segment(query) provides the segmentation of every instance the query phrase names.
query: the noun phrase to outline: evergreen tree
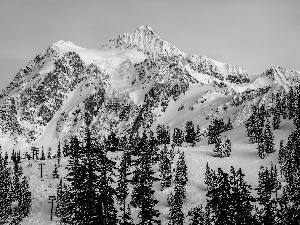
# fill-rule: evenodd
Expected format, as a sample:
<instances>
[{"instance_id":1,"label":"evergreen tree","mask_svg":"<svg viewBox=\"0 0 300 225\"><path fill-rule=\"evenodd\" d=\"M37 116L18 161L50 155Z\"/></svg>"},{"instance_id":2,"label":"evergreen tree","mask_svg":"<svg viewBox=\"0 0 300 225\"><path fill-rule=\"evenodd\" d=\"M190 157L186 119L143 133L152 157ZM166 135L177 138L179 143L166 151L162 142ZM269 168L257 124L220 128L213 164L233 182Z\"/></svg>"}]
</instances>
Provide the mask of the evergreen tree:
<instances>
[{"instance_id":1,"label":"evergreen tree","mask_svg":"<svg viewBox=\"0 0 300 225\"><path fill-rule=\"evenodd\" d=\"M215 142L215 147L213 151L214 151L215 158L216 157L222 157L223 150L221 141L221 137L222 136L218 135L215 137L215 140L214 144Z\"/></svg>"},{"instance_id":2,"label":"evergreen tree","mask_svg":"<svg viewBox=\"0 0 300 225\"><path fill-rule=\"evenodd\" d=\"M188 143L192 144L192 146L195 146L195 142L196 134L194 129L194 125L192 121L188 121L186 124L186 129L185 127L186 132L185 141Z\"/></svg>"},{"instance_id":3,"label":"evergreen tree","mask_svg":"<svg viewBox=\"0 0 300 225\"><path fill-rule=\"evenodd\" d=\"M29 186L28 181L26 177L27 176L23 176L22 178L21 185L21 193L23 193L19 196L18 205L18 210L20 214L21 218L24 218L28 216L30 212L32 203L31 193L29 190Z\"/></svg>"},{"instance_id":4,"label":"evergreen tree","mask_svg":"<svg viewBox=\"0 0 300 225\"><path fill-rule=\"evenodd\" d=\"M288 119L291 120L294 116L294 104L295 100L294 91L292 87L291 87L287 96L287 100L288 114Z\"/></svg>"},{"instance_id":5,"label":"evergreen tree","mask_svg":"<svg viewBox=\"0 0 300 225\"><path fill-rule=\"evenodd\" d=\"M207 188L207 190L210 190L215 188L216 186L217 176L214 170L212 170L209 166L207 162L206 166L205 177L204 183L206 184Z\"/></svg>"},{"instance_id":6,"label":"evergreen tree","mask_svg":"<svg viewBox=\"0 0 300 225\"><path fill-rule=\"evenodd\" d=\"M40 160L45 160L45 156L44 149L42 147L42 151L41 155Z\"/></svg>"},{"instance_id":7,"label":"evergreen tree","mask_svg":"<svg viewBox=\"0 0 300 225\"><path fill-rule=\"evenodd\" d=\"M274 130L279 129L280 123L280 112L278 108L275 108L275 110L273 118L273 128Z\"/></svg>"},{"instance_id":8,"label":"evergreen tree","mask_svg":"<svg viewBox=\"0 0 300 225\"><path fill-rule=\"evenodd\" d=\"M113 175L112 171L114 163L106 157L107 148L104 146L91 139L90 131L87 129L84 143L80 145L79 141L73 136L70 142L70 151L69 172L66 179L69 181L69 185L62 188L61 201L64 200L64 202L60 202L61 206L63 204L64 208L60 207L58 213L61 217L61 223L82 224L97 224L101 225L112 224L117 224L116 211L114 207L114 198L115 192L111 186L113 179Z\"/></svg>"},{"instance_id":9,"label":"evergreen tree","mask_svg":"<svg viewBox=\"0 0 300 225\"><path fill-rule=\"evenodd\" d=\"M294 130L288 137L288 141L285 147L285 151L289 154L285 154L283 162L281 165L281 171L285 178L286 184L284 191L284 197L286 202L286 206L283 212L283 219L286 224L298 224L300 221L300 215L299 211L300 207L300 152L299 150L300 140L299 136L300 134L298 130Z\"/></svg>"},{"instance_id":10,"label":"evergreen tree","mask_svg":"<svg viewBox=\"0 0 300 225\"><path fill-rule=\"evenodd\" d=\"M53 178L58 179L59 177L57 164L55 164L55 166L54 170L52 174Z\"/></svg>"},{"instance_id":11,"label":"evergreen tree","mask_svg":"<svg viewBox=\"0 0 300 225\"><path fill-rule=\"evenodd\" d=\"M178 128L174 128L173 135L173 139L172 137L173 142L175 145L176 146L182 146L183 140L184 142L184 137L183 132L182 130Z\"/></svg>"},{"instance_id":12,"label":"evergreen tree","mask_svg":"<svg viewBox=\"0 0 300 225\"><path fill-rule=\"evenodd\" d=\"M168 126L167 128L163 125L158 124L157 128L156 128L157 144L159 145L166 144L170 144L170 134Z\"/></svg>"},{"instance_id":13,"label":"evergreen tree","mask_svg":"<svg viewBox=\"0 0 300 225\"><path fill-rule=\"evenodd\" d=\"M264 159L267 155L265 149L266 149L264 145L264 142L260 141L258 144L257 148L258 152L258 156L262 159Z\"/></svg>"},{"instance_id":14,"label":"evergreen tree","mask_svg":"<svg viewBox=\"0 0 300 225\"><path fill-rule=\"evenodd\" d=\"M16 157L15 153L14 148L11 156L11 159L14 163L16 159Z\"/></svg>"},{"instance_id":15,"label":"evergreen tree","mask_svg":"<svg viewBox=\"0 0 300 225\"><path fill-rule=\"evenodd\" d=\"M199 125L197 125L196 132L195 131L196 135L195 140L196 144L198 142L200 142L202 136L201 135L201 130Z\"/></svg>"},{"instance_id":16,"label":"evergreen tree","mask_svg":"<svg viewBox=\"0 0 300 225\"><path fill-rule=\"evenodd\" d=\"M7 222L12 212L11 209L12 200L10 195L11 193L11 182L10 178L11 172L9 168L7 168L7 165L4 158L2 158L2 152L0 152L0 202L1 208L0 213L0 217L1 225L3 222L3 224Z\"/></svg>"},{"instance_id":17,"label":"evergreen tree","mask_svg":"<svg viewBox=\"0 0 300 225\"><path fill-rule=\"evenodd\" d=\"M281 165L284 161L285 159L285 153L284 142L285 141L281 140L280 141L278 156L278 161Z\"/></svg>"},{"instance_id":18,"label":"evergreen tree","mask_svg":"<svg viewBox=\"0 0 300 225\"><path fill-rule=\"evenodd\" d=\"M176 165L176 171L174 180L175 184L179 184L183 186L186 186L188 180L187 173L187 167L186 165L184 152L181 152L179 156L179 158Z\"/></svg>"},{"instance_id":19,"label":"evergreen tree","mask_svg":"<svg viewBox=\"0 0 300 225\"><path fill-rule=\"evenodd\" d=\"M213 214L214 224L218 225L221 224L233 224L231 216L229 212L228 214L228 210L231 204L231 191L229 179L227 173L224 173L219 167L218 172L218 178L217 182L218 184L216 188L209 190L208 191L206 195L207 197L207 204L210 209L212 214Z\"/></svg>"},{"instance_id":20,"label":"evergreen tree","mask_svg":"<svg viewBox=\"0 0 300 225\"><path fill-rule=\"evenodd\" d=\"M244 174L243 174L241 169L240 168L237 172L232 166L231 169L231 174L229 178L230 179L231 187L231 206L229 211L231 214L234 224L252 224L254 223L254 219L251 213L253 209L251 202L254 202L254 198L251 195L251 186L247 184L244 180Z\"/></svg>"},{"instance_id":21,"label":"evergreen tree","mask_svg":"<svg viewBox=\"0 0 300 225\"><path fill-rule=\"evenodd\" d=\"M58 217L62 217L64 212L64 203L68 201L63 197L67 196L63 194L68 192L65 190L63 190L63 182L61 177L60 180L60 181L57 187L57 191L56 204L56 208L54 214ZM66 185L65 188L66 190Z\"/></svg>"},{"instance_id":22,"label":"evergreen tree","mask_svg":"<svg viewBox=\"0 0 300 225\"><path fill-rule=\"evenodd\" d=\"M273 129L276 130L274 129L279 129L280 122L280 118L281 112L283 109L281 105L281 102L280 97L278 92L274 98L275 100L275 107L273 109Z\"/></svg>"},{"instance_id":23,"label":"evergreen tree","mask_svg":"<svg viewBox=\"0 0 300 225\"><path fill-rule=\"evenodd\" d=\"M264 131L264 143L265 151L268 155L269 154L274 152L274 135L272 133L269 120L267 120L266 127Z\"/></svg>"},{"instance_id":24,"label":"evergreen tree","mask_svg":"<svg viewBox=\"0 0 300 225\"><path fill-rule=\"evenodd\" d=\"M119 176L117 184L116 193L117 191L117 198L120 205L120 207L123 213L121 221L122 221L121 224L128 224L128 218L126 206L126 199L129 194L128 191L128 183L129 183L127 175L128 177L129 173L129 167L127 162L129 157L128 151L125 150L122 155L122 157L119 169Z\"/></svg>"},{"instance_id":25,"label":"evergreen tree","mask_svg":"<svg viewBox=\"0 0 300 225\"><path fill-rule=\"evenodd\" d=\"M247 131L247 135L250 139L250 141L254 143L258 143L263 135L263 130L265 119L265 115L266 113L264 108L262 107L259 108L255 106L252 106L252 113L248 120L247 120L245 124Z\"/></svg>"},{"instance_id":26,"label":"evergreen tree","mask_svg":"<svg viewBox=\"0 0 300 225\"><path fill-rule=\"evenodd\" d=\"M170 187L171 185L172 175L171 166L172 164L170 159L168 155L168 150L166 144L162 149L160 153L159 172L160 170L161 180L161 190L162 190L167 187Z\"/></svg>"},{"instance_id":27,"label":"evergreen tree","mask_svg":"<svg viewBox=\"0 0 300 225\"><path fill-rule=\"evenodd\" d=\"M182 185L178 183L175 184L174 192L173 196L171 198L170 212L169 212L171 223L173 225L183 225L184 223L184 214L182 209L184 200L185 198L185 187Z\"/></svg>"},{"instance_id":28,"label":"evergreen tree","mask_svg":"<svg viewBox=\"0 0 300 225\"><path fill-rule=\"evenodd\" d=\"M108 151L114 152L118 150L119 140L116 133L112 131L108 136L107 141Z\"/></svg>"},{"instance_id":29,"label":"evergreen tree","mask_svg":"<svg viewBox=\"0 0 300 225\"><path fill-rule=\"evenodd\" d=\"M57 159L58 167L62 166L60 165L61 159L61 150L60 141L58 146L57 153Z\"/></svg>"},{"instance_id":30,"label":"evergreen tree","mask_svg":"<svg viewBox=\"0 0 300 225\"><path fill-rule=\"evenodd\" d=\"M140 210L138 215L140 219L140 224L159 224L159 221L155 218L159 216L159 212L153 208L159 202L154 199L154 191L152 186L154 181L157 180L154 176L155 173L152 168L152 162L153 164L151 153L149 153L149 149L151 150L151 146L149 145L150 141L147 135L145 130L141 139L140 139L138 147L139 147L140 154L136 162L135 169L132 180L134 187L132 194L132 198L131 205L134 207L138 207Z\"/></svg>"},{"instance_id":31,"label":"evergreen tree","mask_svg":"<svg viewBox=\"0 0 300 225\"><path fill-rule=\"evenodd\" d=\"M255 221L251 213L253 208L251 204L254 200L251 196L251 186L246 184L244 180L244 175L240 168L237 172L232 166L230 176L226 173L223 172L221 168L218 169L218 173L215 186L209 189L207 193L207 206L212 216L214 224L254 224Z\"/></svg>"},{"instance_id":32,"label":"evergreen tree","mask_svg":"<svg viewBox=\"0 0 300 225\"><path fill-rule=\"evenodd\" d=\"M229 139L227 137L223 146L223 154L221 154L225 157L229 157L231 153L231 143Z\"/></svg>"},{"instance_id":33,"label":"evergreen tree","mask_svg":"<svg viewBox=\"0 0 300 225\"><path fill-rule=\"evenodd\" d=\"M192 217L191 218L191 221L189 225L204 225L208 224L206 225L210 224L206 222L206 213L202 205L200 206L198 206L189 211L188 216Z\"/></svg>"},{"instance_id":34,"label":"evergreen tree","mask_svg":"<svg viewBox=\"0 0 300 225\"><path fill-rule=\"evenodd\" d=\"M49 159L53 158L51 156L51 147L48 148L48 153L47 158Z\"/></svg>"},{"instance_id":35,"label":"evergreen tree","mask_svg":"<svg viewBox=\"0 0 300 225\"><path fill-rule=\"evenodd\" d=\"M20 164L20 160L15 160L14 165L13 171L12 192L12 200L13 202L17 202L17 206L13 208L12 213L12 222L13 224L18 223L25 217L29 215L30 210L31 206L31 194L29 190L28 191L29 187L27 179L23 174L23 170Z\"/></svg>"},{"instance_id":36,"label":"evergreen tree","mask_svg":"<svg viewBox=\"0 0 300 225\"><path fill-rule=\"evenodd\" d=\"M276 203L271 198L272 192L277 191L277 187L279 182L277 180L277 172L272 165L270 170L267 168L262 168L259 173L259 184L257 190L257 192L259 196L259 201L260 203L263 207L261 211L260 212L260 219L263 223L264 224L275 224L276 219L274 203Z\"/></svg>"}]
</instances>

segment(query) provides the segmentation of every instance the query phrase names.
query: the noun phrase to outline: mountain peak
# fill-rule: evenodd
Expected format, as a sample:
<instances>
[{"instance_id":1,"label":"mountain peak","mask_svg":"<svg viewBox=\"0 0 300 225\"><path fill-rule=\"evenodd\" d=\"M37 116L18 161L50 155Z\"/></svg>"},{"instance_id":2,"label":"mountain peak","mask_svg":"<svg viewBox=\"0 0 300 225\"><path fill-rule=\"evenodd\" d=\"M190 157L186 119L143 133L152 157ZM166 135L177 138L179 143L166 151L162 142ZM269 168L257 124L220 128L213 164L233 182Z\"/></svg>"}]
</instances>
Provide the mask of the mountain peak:
<instances>
[{"instance_id":1,"label":"mountain peak","mask_svg":"<svg viewBox=\"0 0 300 225\"><path fill-rule=\"evenodd\" d=\"M144 31L148 31L153 32L153 30L150 26L144 25L140 26L134 31L137 32Z\"/></svg>"},{"instance_id":2,"label":"mountain peak","mask_svg":"<svg viewBox=\"0 0 300 225\"><path fill-rule=\"evenodd\" d=\"M110 48L116 48L122 50L130 49L135 48L139 51L147 55L151 58L155 58L163 56L185 56L186 54L182 52L176 47L172 45L166 41L162 40L158 35L154 33L151 27L146 25L142 25L136 29L133 33L126 33L119 35L117 39L113 39L101 47L105 49Z\"/></svg>"}]
</instances>

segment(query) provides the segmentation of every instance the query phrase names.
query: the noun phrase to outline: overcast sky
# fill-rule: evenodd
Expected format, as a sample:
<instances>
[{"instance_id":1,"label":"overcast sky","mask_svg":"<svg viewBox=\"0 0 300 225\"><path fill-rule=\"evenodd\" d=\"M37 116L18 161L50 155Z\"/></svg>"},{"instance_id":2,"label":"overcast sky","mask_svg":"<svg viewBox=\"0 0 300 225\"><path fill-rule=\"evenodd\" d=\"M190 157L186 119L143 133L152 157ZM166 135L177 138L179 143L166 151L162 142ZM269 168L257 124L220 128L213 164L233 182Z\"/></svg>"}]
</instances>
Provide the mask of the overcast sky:
<instances>
[{"instance_id":1,"label":"overcast sky","mask_svg":"<svg viewBox=\"0 0 300 225\"><path fill-rule=\"evenodd\" d=\"M76 45L87 48L99 48L110 39L116 38L119 34L132 32L141 25L148 25L163 39L178 47L181 51L207 56L219 61L241 66L252 74L260 74L275 64L288 69L295 69L300 70L300 0L294 0L160 0L64 0L0 0L0 90L13 80L16 73L38 54L47 48L50 44L59 40L71 41Z\"/></svg>"}]
</instances>

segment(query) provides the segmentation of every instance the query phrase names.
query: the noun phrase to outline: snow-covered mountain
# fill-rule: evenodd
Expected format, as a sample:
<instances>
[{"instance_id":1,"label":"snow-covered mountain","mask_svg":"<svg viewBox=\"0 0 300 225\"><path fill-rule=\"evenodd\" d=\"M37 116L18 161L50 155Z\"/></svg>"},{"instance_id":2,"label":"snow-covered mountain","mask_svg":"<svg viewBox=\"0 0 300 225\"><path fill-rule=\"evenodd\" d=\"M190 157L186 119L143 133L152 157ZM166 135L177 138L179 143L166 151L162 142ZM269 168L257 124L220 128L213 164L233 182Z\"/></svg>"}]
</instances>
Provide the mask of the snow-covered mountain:
<instances>
[{"instance_id":1,"label":"snow-covered mountain","mask_svg":"<svg viewBox=\"0 0 300 225\"><path fill-rule=\"evenodd\" d=\"M115 39L109 41L99 49L87 49L79 47L70 42L59 41L53 44L18 72L14 79L2 92L0 96L0 129L2 144L8 149L23 146L50 146L68 138L70 135L82 132L87 123L92 129L95 135L106 134L114 129L118 134L140 130L146 124L151 124L153 131L157 124L165 124L171 128L184 126L187 121L191 120L205 129L213 117L231 118L235 126L243 122L249 111L249 105L258 103L271 104L269 96L274 92L286 89L298 82L300 72L293 70L289 71L278 67L273 67L252 81L249 74L240 67L222 63L204 56L193 55L182 52L174 46L163 40L148 26L140 26L134 33L121 35Z\"/></svg>"}]
</instances>

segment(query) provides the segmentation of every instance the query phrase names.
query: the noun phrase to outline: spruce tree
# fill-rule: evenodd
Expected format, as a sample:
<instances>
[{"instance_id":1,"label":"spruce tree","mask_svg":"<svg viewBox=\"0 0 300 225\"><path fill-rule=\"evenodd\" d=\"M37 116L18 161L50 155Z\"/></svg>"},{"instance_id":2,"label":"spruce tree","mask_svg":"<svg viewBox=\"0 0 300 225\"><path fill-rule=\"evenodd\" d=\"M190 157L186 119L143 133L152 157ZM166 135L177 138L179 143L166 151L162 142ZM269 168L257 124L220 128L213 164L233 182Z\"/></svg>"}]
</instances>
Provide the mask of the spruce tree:
<instances>
[{"instance_id":1,"label":"spruce tree","mask_svg":"<svg viewBox=\"0 0 300 225\"><path fill-rule=\"evenodd\" d=\"M188 216L191 217L191 223L190 221L189 225L205 225L209 223L206 223L206 217L205 213L206 214L205 210L202 205L200 206L198 206L189 211Z\"/></svg>"},{"instance_id":2,"label":"spruce tree","mask_svg":"<svg viewBox=\"0 0 300 225\"><path fill-rule=\"evenodd\" d=\"M196 144L198 142L200 142L201 138L201 130L199 125L197 125L196 132L195 131L196 135L195 140Z\"/></svg>"},{"instance_id":3,"label":"spruce tree","mask_svg":"<svg viewBox=\"0 0 300 225\"><path fill-rule=\"evenodd\" d=\"M274 113L273 120L273 128L274 130L279 129L280 123L280 113L279 109L276 108Z\"/></svg>"},{"instance_id":4,"label":"spruce tree","mask_svg":"<svg viewBox=\"0 0 300 225\"><path fill-rule=\"evenodd\" d=\"M196 134L194 129L194 125L192 121L188 121L186 124L186 128L185 129L186 133L185 140L186 142L192 144L192 146L196 146L195 145Z\"/></svg>"},{"instance_id":5,"label":"spruce tree","mask_svg":"<svg viewBox=\"0 0 300 225\"><path fill-rule=\"evenodd\" d=\"M283 162L281 166L281 171L285 178L286 184L284 191L284 198L286 199L287 207L284 208L283 213L283 217L284 221L288 224L298 224L300 221L300 212L299 214L300 203L300 154L299 150L300 140L299 136L300 134L299 130L295 130L288 136L288 141L285 147L286 153Z\"/></svg>"},{"instance_id":6,"label":"spruce tree","mask_svg":"<svg viewBox=\"0 0 300 225\"><path fill-rule=\"evenodd\" d=\"M224 121L221 119L213 119L211 123L208 128L208 134L207 132L208 140L208 144L215 144L218 138L222 132L226 131L226 127Z\"/></svg>"},{"instance_id":7,"label":"spruce tree","mask_svg":"<svg viewBox=\"0 0 300 225\"><path fill-rule=\"evenodd\" d=\"M263 140L265 139L263 139L258 143L257 148L258 152L258 156L262 159L264 159L267 155L265 149L267 148L265 148Z\"/></svg>"},{"instance_id":8,"label":"spruce tree","mask_svg":"<svg viewBox=\"0 0 300 225\"><path fill-rule=\"evenodd\" d=\"M171 222L172 225L183 225L184 223L184 219L185 217L183 211L183 205L185 198L185 186L177 183L175 185L174 192L173 196L171 198L171 202L169 214Z\"/></svg>"},{"instance_id":9,"label":"spruce tree","mask_svg":"<svg viewBox=\"0 0 300 225\"><path fill-rule=\"evenodd\" d=\"M140 209L138 215L140 219L140 224L159 224L158 218L159 212L153 208L158 202L154 197L153 182L157 180L154 176L155 173L152 168L152 164L153 162L151 154L151 148L154 147L149 145L151 142L144 130L143 135L138 144L140 154L137 161L136 160L135 170L133 174L132 183L134 187L132 194L132 198L131 205Z\"/></svg>"},{"instance_id":10,"label":"spruce tree","mask_svg":"<svg viewBox=\"0 0 300 225\"><path fill-rule=\"evenodd\" d=\"M268 155L269 154L274 152L274 136L271 130L270 124L269 120L267 120L266 127L264 131L264 143L265 151Z\"/></svg>"},{"instance_id":11,"label":"spruce tree","mask_svg":"<svg viewBox=\"0 0 300 225\"><path fill-rule=\"evenodd\" d=\"M228 176L228 174L223 172L221 168L218 168L218 178L217 182L218 184L215 189L208 190L207 195L206 193L207 199L207 204L210 209L214 219L213 223L217 225L222 224L233 224L231 216L229 212L228 214L228 208L230 207L232 199L231 198L231 191L230 184Z\"/></svg>"},{"instance_id":12,"label":"spruce tree","mask_svg":"<svg viewBox=\"0 0 300 225\"><path fill-rule=\"evenodd\" d=\"M251 213L253 209L251 202L254 202L254 198L251 195L251 186L247 184L244 180L244 174L243 174L241 169L240 168L237 172L232 166L231 169L231 173L229 179L230 179L231 187L231 200L232 198L231 206L229 211L231 214L234 224L252 224L254 223L254 219Z\"/></svg>"},{"instance_id":13,"label":"spruce tree","mask_svg":"<svg viewBox=\"0 0 300 225\"><path fill-rule=\"evenodd\" d=\"M1 207L0 214L0 220L3 224L7 222L12 212L11 209L12 200L11 197L11 180L10 178L11 172L9 168L7 166L3 157L2 159L2 152L0 152L0 203Z\"/></svg>"},{"instance_id":14,"label":"spruce tree","mask_svg":"<svg viewBox=\"0 0 300 225\"><path fill-rule=\"evenodd\" d=\"M61 148L60 143L59 141L57 152L57 159L58 167L62 166L60 165L61 161Z\"/></svg>"},{"instance_id":15,"label":"spruce tree","mask_svg":"<svg viewBox=\"0 0 300 225\"><path fill-rule=\"evenodd\" d=\"M51 147L49 147L48 150L47 158L49 159L53 158L51 156Z\"/></svg>"},{"instance_id":16,"label":"spruce tree","mask_svg":"<svg viewBox=\"0 0 300 225\"><path fill-rule=\"evenodd\" d=\"M215 147L213 151L214 151L215 158L216 157L222 157L223 149L221 141L221 136L219 135L218 134L215 138Z\"/></svg>"},{"instance_id":17,"label":"spruce tree","mask_svg":"<svg viewBox=\"0 0 300 225\"><path fill-rule=\"evenodd\" d=\"M175 146L182 146L183 140L184 142L184 137L183 132L182 130L178 128L174 128L173 134L173 138L172 139Z\"/></svg>"},{"instance_id":18,"label":"spruce tree","mask_svg":"<svg viewBox=\"0 0 300 225\"><path fill-rule=\"evenodd\" d=\"M260 221L264 224L275 224L276 218L274 205L275 201L271 199L272 192L277 191L276 187L277 187L278 184L277 179L277 173L274 169L273 164L270 171L268 168L262 168L259 173L259 184L257 190L257 192L259 196L259 201L260 203L263 207L261 211L260 212Z\"/></svg>"},{"instance_id":19,"label":"spruce tree","mask_svg":"<svg viewBox=\"0 0 300 225\"><path fill-rule=\"evenodd\" d=\"M204 182L207 187L207 190L210 190L215 188L216 187L216 183L217 177L215 171L210 168L207 162L206 166L205 177Z\"/></svg>"},{"instance_id":20,"label":"spruce tree","mask_svg":"<svg viewBox=\"0 0 300 225\"><path fill-rule=\"evenodd\" d=\"M114 198L115 192L111 185L113 181L113 174L112 172L114 163L106 157L107 148L91 139L90 131L87 128L84 143L80 144L78 140L73 137L70 142L71 157L69 163L69 172L66 179L69 181L69 185L63 188L62 199L65 200L63 210L60 209L61 221L62 223L81 224L117 224L116 211L114 207Z\"/></svg>"},{"instance_id":21,"label":"spruce tree","mask_svg":"<svg viewBox=\"0 0 300 225\"><path fill-rule=\"evenodd\" d=\"M171 186L172 175L171 166L172 165L168 152L167 146L165 145L162 149L160 153L159 172L160 170L161 180L161 190L165 190L163 189Z\"/></svg>"},{"instance_id":22,"label":"spruce tree","mask_svg":"<svg viewBox=\"0 0 300 225\"><path fill-rule=\"evenodd\" d=\"M117 198L121 208L123 215L122 214L121 224L127 224L127 220L128 220L127 216L126 201L128 194L129 196L128 189L128 185L129 181L128 179L129 171L129 167L127 162L129 157L131 157L128 155L128 151L125 150L122 155L121 164L120 162L119 170L119 174L116 191L117 195Z\"/></svg>"},{"instance_id":23,"label":"spruce tree","mask_svg":"<svg viewBox=\"0 0 300 225\"><path fill-rule=\"evenodd\" d=\"M26 177L27 176L23 176L21 182L21 193L23 193L19 196L18 205L18 210L20 213L21 218L24 218L28 216L30 212L32 203L32 196L30 191L29 190L29 186L28 181Z\"/></svg>"},{"instance_id":24,"label":"spruce tree","mask_svg":"<svg viewBox=\"0 0 300 225\"><path fill-rule=\"evenodd\" d=\"M227 137L223 146L223 154L221 154L225 157L229 157L231 153L231 143L229 139Z\"/></svg>"},{"instance_id":25,"label":"spruce tree","mask_svg":"<svg viewBox=\"0 0 300 225\"><path fill-rule=\"evenodd\" d=\"M188 181L187 172L187 165L186 165L184 152L180 152L179 158L176 165L176 171L174 180L175 184L179 184L183 186L187 186L186 185Z\"/></svg>"},{"instance_id":26,"label":"spruce tree","mask_svg":"<svg viewBox=\"0 0 300 225\"><path fill-rule=\"evenodd\" d=\"M43 147L42 150L40 160L45 160L45 155Z\"/></svg>"},{"instance_id":27,"label":"spruce tree","mask_svg":"<svg viewBox=\"0 0 300 225\"><path fill-rule=\"evenodd\" d=\"M284 161L285 159L285 153L284 142L285 141L281 140L280 141L278 156L278 161L281 165Z\"/></svg>"},{"instance_id":28,"label":"spruce tree","mask_svg":"<svg viewBox=\"0 0 300 225\"><path fill-rule=\"evenodd\" d=\"M62 217L63 215L64 206L64 202L66 202L66 200L62 198L64 197L63 194L67 192L65 191L63 191L63 182L61 177L60 180L60 181L58 185L56 191L57 189L56 200L56 206L54 214L58 217Z\"/></svg>"},{"instance_id":29,"label":"spruce tree","mask_svg":"<svg viewBox=\"0 0 300 225\"><path fill-rule=\"evenodd\" d=\"M16 159L14 162L13 172L12 191L12 201L14 201L18 203L16 207L12 209L12 223L19 223L24 217L28 216L30 211L31 205L31 194L29 190L29 187L27 179L23 174L23 170L20 164L20 161Z\"/></svg>"},{"instance_id":30,"label":"spruce tree","mask_svg":"<svg viewBox=\"0 0 300 225\"><path fill-rule=\"evenodd\" d=\"M53 178L58 179L59 177L57 164L55 164L55 166L54 170L52 174Z\"/></svg>"}]
</instances>

